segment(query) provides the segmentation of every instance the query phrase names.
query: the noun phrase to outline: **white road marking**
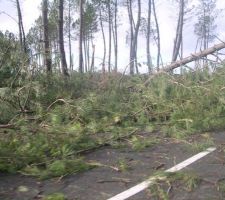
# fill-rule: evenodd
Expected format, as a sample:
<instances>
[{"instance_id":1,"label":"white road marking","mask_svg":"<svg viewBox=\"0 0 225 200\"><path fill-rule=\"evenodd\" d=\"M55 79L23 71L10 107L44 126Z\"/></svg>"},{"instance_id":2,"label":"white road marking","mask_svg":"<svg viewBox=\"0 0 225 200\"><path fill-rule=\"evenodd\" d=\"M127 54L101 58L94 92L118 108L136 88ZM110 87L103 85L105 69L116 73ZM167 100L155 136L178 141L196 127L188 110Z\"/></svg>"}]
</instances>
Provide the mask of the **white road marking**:
<instances>
[{"instance_id":1,"label":"white road marking","mask_svg":"<svg viewBox=\"0 0 225 200\"><path fill-rule=\"evenodd\" d=\"M154 183L156 179L162 178L164 177L160 177L154 176L156 177L152 177L145 181L144 181L137 185L115 196L108 199L109 200L123 200L127 199L132 196L146 189L152 184ZM212 147L207 149L206 150L195 155L180 163L176 165L171 168L166 170L165 172L175 172L180 170L195 162L200 159L216 150L216 148Z\"/></svg>"}]
</instances>

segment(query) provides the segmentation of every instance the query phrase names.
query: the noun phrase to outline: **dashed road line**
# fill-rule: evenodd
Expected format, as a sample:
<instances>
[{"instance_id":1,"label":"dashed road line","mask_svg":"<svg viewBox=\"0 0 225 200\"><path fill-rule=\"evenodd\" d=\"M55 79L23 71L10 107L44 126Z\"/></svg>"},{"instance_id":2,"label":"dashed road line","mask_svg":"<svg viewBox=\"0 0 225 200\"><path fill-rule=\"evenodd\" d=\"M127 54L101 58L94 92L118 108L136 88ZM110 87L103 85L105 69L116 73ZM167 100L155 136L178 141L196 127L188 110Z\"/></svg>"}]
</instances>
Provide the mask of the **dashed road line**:
<instances>
[{"instance_id":1,"label":"dashed road line","mask_svg":"<svg viewBox=\"0 0 225 200\"><path fill-rule=\"evenodd\" d=\"M115 196L108 199L109 200L124 200L129 198L142 191L146 189L152 184L156 181L154 180L161 178L154 176L156 177L151 177L147 180L142 182L135 186L121 193L120 193ZM206 150L195 155L174 166L164 171L167 172L176 172L184 168L202 158L216 150L215 146L207 149Z\"/></svg>"}]
</instances>

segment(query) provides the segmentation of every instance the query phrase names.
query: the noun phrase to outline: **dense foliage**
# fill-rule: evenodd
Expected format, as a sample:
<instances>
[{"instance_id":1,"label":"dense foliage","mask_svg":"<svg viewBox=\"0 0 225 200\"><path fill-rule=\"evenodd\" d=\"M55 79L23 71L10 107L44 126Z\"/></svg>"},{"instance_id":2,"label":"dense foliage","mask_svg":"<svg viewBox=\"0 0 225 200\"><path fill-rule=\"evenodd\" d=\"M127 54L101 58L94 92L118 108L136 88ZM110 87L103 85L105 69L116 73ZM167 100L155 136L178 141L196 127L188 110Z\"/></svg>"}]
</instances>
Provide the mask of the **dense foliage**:
<instances>
[{"instance_id":1,"label":"dense foliage","mask_svg":"<svg viewBox=\"0 0 225 200\"><path fill-rule=\"evenodd\" d=\"M224 106L225 102L224 84L225 70L222 66L216 72L200 71L178 75L160 74L152 78L148 85L144 84L148 77L143 75L129 76L118 74L103 75L99 74L82 74L75 73L66 80L60 76L56 75L46 78L44 74L25 75L23 80L17 79L12 81L16 83L14 87L10 87L11 83L0 87L0 123L10 125L0 129L0 172L20 172L34 175L44 178L55 176L59 176L89 169L97 165L93 163L86 163L82 156L85 151L94 149L106 145L114 145L117 140L136 130L145 131L161 130L167 136L180 138L203 131L224 128L225 112ZM148 146L148 143L142 143L133 137L134 146Z\"/></svg>"}]
</instances>

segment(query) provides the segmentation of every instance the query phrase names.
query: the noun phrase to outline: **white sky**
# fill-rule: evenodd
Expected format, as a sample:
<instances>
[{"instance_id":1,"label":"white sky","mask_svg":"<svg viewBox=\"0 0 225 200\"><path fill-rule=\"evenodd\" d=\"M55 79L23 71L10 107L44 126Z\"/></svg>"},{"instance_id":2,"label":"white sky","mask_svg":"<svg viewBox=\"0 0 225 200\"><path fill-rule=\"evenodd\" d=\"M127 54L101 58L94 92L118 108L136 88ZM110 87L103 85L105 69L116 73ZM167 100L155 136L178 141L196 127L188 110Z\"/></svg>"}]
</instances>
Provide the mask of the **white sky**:
<instances>
[{"instance_id":1,"label":"white sky","mask_svg":"<svg viewBox=\"0 0 225 200\"><path fill-rule=\"evenodd\" d=\"M175 36L176 23L176 19L175 17L178 10L174 8L171 4L171 0L162 0L155 6L157 6L159 22L160 27L162 55L164 63L169 62L171 58L172 47L173 45L173 40ZM0 30L8 30L15 33L18 33L17 23L11 18L17 19L17 13L15 5L13 4L11 0L0 0ZM21 4L25 29L26 34L29 29L41 13L39 8L40 6L41 0L21 0ZM129 29L129 25L123 20L127 18L127 13L125 9L119 12L122 12L121 23L124 23L118 28L119 34L119 46L120 50L119 55L119 65L123 70L129 62L129 49L125 42L126 33ZM193 22L189 22L185 25L184 32L184 56L188 56L190 53L194 52L196 43L196 38L193 33ZM225 41L225 11L220 15L218 19L218 27L217 31L218 35L221 40ZM138 56L141 61L146 61L146 56L145 49L146 43L144 39L139 39L139 43ZM102 41L100 37L95 40L96 50L96 57L101 58L103 46ZM218 0L218 8L225 9L225 0ZM73 46L74 52L78 52L78 45L76 41ZM143 5L142 11L142 15L146 16L146 9ZM75 62L75 67L78 63L76 53L74 56ZM155 51L155 46L153 46L153 54L157 51ZM5 12L10 15L12 18L3 13ZM155 61L154 57L157 55L154 55L153 56L153 61ZM215 43L219 43L218 39ZM113 54L112 57L113 60Z\"/></svg>"}]
</instances>

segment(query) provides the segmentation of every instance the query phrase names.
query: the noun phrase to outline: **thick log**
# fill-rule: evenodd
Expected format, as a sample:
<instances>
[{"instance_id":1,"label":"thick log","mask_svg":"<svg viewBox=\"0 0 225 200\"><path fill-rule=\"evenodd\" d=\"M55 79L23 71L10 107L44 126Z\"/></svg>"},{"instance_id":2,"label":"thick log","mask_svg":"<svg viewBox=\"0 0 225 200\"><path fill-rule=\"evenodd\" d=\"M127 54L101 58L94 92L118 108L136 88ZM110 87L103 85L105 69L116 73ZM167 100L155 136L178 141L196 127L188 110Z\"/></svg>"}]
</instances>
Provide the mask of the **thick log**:
<instances>
[{"instance_id":1,"label":"thick log","mask_svg":"<svg viewBox=\"0 0 225 200\"><path fill-rule=\"evenodd\" d=\"M166 72L168 72L174 69L179 67L196 60L207 56L208 55L209 55L224 48L225 48L225 43L219 43L221 44L214 45L214 46L203 51L202 51L192 54L189 56L183 59L172 63L168 65L164 68L162 70Z\"/></svg>"}]
</instances>

